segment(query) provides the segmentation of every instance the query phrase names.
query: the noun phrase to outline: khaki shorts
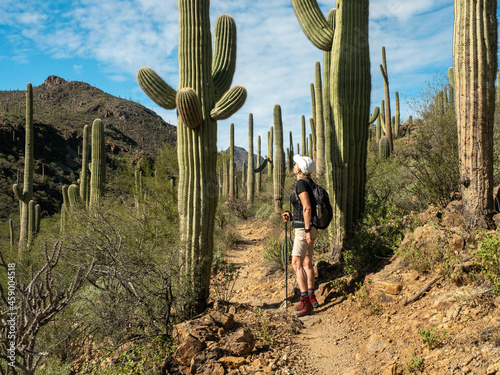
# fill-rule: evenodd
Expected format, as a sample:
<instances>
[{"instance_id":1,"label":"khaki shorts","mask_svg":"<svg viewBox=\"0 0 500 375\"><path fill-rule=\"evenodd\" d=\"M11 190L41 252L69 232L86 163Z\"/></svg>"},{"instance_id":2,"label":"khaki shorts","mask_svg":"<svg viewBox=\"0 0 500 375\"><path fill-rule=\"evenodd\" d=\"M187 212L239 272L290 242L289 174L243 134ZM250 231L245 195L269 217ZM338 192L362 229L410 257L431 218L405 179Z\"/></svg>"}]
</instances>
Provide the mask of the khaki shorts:
<instances>
[{"instance_id":1,"label":"khaki shorts","mask_svg":"<svg viewBox=\"0 0 500 375\"><path fill-rule=\"evenodd\" d=\"M310 246L307 244L305 235L306 235L304 228L295 228L295 235L293 248L292 252L292 256L296 256L300 257L305 258L306 255L313 255L313 246ZM313 240L317 237L318 231L316 227L311 227L311 236Z\"/></svg>"}]
</instances>

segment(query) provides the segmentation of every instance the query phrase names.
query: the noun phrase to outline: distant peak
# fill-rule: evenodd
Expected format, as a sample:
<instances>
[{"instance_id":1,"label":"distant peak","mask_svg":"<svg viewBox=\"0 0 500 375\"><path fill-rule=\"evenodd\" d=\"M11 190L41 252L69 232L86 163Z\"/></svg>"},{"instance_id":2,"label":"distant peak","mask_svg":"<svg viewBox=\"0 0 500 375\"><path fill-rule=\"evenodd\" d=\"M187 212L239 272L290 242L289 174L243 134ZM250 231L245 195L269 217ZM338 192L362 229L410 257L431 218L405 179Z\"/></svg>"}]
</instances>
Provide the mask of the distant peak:
<instances>
[{"instance_id":1,"label":"distant peak","mask_svg":"<svg viewBox=\"0 0 500 375\"><path fill-rule=\"evenodd\" d=\"M44 82L48 87L62 84L66 82L63 78L54 75L50 75Z\"/></svg>"}]
</instances>

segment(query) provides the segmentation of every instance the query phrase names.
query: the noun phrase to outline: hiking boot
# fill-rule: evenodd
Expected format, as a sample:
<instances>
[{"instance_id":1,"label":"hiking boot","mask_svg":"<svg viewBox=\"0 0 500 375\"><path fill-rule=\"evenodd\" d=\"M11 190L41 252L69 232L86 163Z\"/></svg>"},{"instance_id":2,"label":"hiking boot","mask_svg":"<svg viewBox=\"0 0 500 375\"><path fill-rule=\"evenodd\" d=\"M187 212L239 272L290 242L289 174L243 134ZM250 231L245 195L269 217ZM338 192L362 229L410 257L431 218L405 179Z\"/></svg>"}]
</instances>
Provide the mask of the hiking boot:
<instances>
[{"instance_id":1,"label":"hiking boot","mask_svg":"<svg viewBox=\"0 0 500 375\"><path fill-rule=\"evenodd\" d=\"M316 308L320 305L319 304L314 293L310 293L308 294L310 302L314 308Z\"/></svg>"},{"instance_id":2,"label":"hiking boot","mask_svg":"<svg viewBox=\"0 0 500 375\"><path fill-rule=\"evenodd\" d=\"M301 299L299 303L294 306L294 309L297 311L302 310L304 307L304 301Z\"/></svg>"},{"instance_id":3,"label":"hiking boot","mask_svg":"<svg viewBox=\"0 0 500 375\"><path fill-rule=\"evenodd\" d=\"M300 299L302 306L303 307L299 310L297 310L296 315L297 317L301 317L307 315L308 315L312 312L313 308L308 296L301 296Z\"/></svg>"}]
</instances>

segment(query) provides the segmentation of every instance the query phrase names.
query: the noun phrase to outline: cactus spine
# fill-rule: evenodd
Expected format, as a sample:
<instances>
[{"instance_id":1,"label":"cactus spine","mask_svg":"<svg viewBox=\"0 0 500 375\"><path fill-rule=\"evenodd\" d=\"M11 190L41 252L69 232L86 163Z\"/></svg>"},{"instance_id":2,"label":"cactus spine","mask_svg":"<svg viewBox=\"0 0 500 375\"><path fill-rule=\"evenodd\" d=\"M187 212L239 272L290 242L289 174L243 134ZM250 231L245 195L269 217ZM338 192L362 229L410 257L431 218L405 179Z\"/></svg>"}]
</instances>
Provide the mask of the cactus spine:
<instances>
[{"instance_id":1,"label":"cactus spine","mask_svg":"<svg viewBox=\"0 0 500 375\"><path fill-rule=\"evenodd\" d=\"M466 225L470 231L478 227L483 228L488 227L488 216L492 215L494 207L493 196L493 137L495 102L495 76L497 72L497 35L496 0L455 0L454 5L455 13L453 43L453 70L455 94L455 110L457 118L460 180L462 197L464 206L463 213Z\"/></svg>"},{"instance_id":2,"label":"cactus spine","mask_svg":"<svg viewBox=\"0 0 500 375\"><path fill-rule=\"evenodd\" d=\"M249 143L248 150L248 167L247 190L247 202L252 206L254 202L255 186L254 160L253 143L253 115L251 112L249 115L248 139Z\"/></svg>"},{"instance_id":3,"label":"cactus spine","mask_svg":"<svg viewBox=\"0 0 500 375\"><path fill-rule=\"evenodd\" d=\"M335 124L332 134L333 194L330 198L334 205L334 211L331 234L332 240L331 259L338 260L345 240L352 232L355 222L360 219L364 208L366 173L366 158L371 84L368 36L368 0L338 0L335 15L335 26L330 25L321 12L315 0L292 0L292 5L304 32L314 45L324 51L331 51L330 79L330 98L333 120L328 126Z\"/></svg>"},{"instance_id":4,"label":"cactus spine","mask_svg":"<svg viewBox=\"0 0 500 375\"><path fill-rule=\"evenodd\" d=\"M283 205L283 197L285 177L285 155L283 147L283 129L281 112L281 108L279 105L275 105L273 115L274 121L275 145L274 168L273 182L274 190L274 212L277 216L281 213Z\"/></svg>"},{"instance_id":5,"label":"cactus spine","mask_svg":"<svg viewBox=\"0 0 500 375\"><path fill-rule=\"evenodd\" d=\"M227 118L237 111L245 103L246 91L241 85L228 90L231 84L235 67L236 47L236 26L234 21L229 15L221 15L216 22L214 36L214 53L212 57L212 44L210 27L209 0L178 0L179 16L179 89L177 93L148 68L140 68L137 75L138 82L145 92L156 102L165 104L164 108L178 108L177 129L177 148L179 167L178 202L180 239L182 244L183 268L184 275L195 295L196 303L194 311L203 311L209 294L210 271L213 254L213 233L218 190L216 172L217 148L217 120ZM186 102L179 106L179 94L184 91L190 94L182 97Z\"/></svg>"},{"instance_id":6,"label":"cactus spine","mask_svg":"<svg viewBox=\"0 0 500 375\"><path fill-rule=\"evenodd\" d=\"M13 189L16 197L19 201L21 214L20 221L20 227L19 250L20 251L28 246L29 226L29 203L33 196L34 159L34 139L33 116L33 91L31 83L28 83L26 89L26 124L24 168L24 181L22 191L18 184L13 184Z\"/></svg>"}]
</instances>

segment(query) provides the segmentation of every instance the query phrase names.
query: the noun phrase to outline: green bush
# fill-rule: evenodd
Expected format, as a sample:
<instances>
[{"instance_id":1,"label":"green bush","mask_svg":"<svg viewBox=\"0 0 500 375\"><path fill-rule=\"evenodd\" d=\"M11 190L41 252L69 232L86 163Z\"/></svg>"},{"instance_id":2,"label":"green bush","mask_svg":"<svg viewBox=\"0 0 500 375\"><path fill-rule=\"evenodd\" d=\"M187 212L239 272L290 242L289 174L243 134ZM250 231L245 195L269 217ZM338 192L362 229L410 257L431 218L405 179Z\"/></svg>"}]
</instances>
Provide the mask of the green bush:
<instances>
[{"instance_id":1,"label":"green bush","mask_svg":"<svg viewBox=\"0 0 500 375\"><path fill-rule=\"evenodd\" d=\"M473 251L473 254L481 258L481 264L484 275L492 281L493 285L493 289L494 293L500 293L500 232L497 231L495 234L483 234L482 238L478 242L478 246L477 250Z\"/></svg>"},{"instance_id":2,"label":"green bush","mask_svg":"<svg viewBox=\"0 0 500 375\"><path fill-rule=\"evenodd\" d=\"M409 187L411 191L420 201L444 207L450 202L452 193L458 190L459 184L458 153L458 141L456 119L453 105L449 103L438 105L436 95L439 90L443 90L447 83L443 78L437 77L433 82L428 84L421 94L418 102L413 104L420 118L414 121L412 134L410 139L404 146L396 150L396 154L403 164L416 179Z\"/></svg>"},{"instance_id":3,"label":"green bush","mask_svg":"<svg viewBox=\"0 0 500 375\"><path fill-rule=\"evenodd\" d=\"M369 200L366 201L365 216L360 224L356 229L355 234L348 239L343 255L344 265L344 269L346 273L353 276L367 274L382 259L386 259L392 256L398 247L404 237L404 233L408 229L403 222L404 211L396 206L388 205L386 201Z\"/></svg>"}]
</instances>

